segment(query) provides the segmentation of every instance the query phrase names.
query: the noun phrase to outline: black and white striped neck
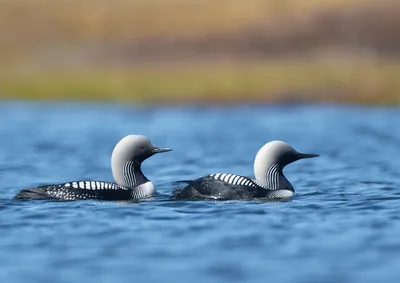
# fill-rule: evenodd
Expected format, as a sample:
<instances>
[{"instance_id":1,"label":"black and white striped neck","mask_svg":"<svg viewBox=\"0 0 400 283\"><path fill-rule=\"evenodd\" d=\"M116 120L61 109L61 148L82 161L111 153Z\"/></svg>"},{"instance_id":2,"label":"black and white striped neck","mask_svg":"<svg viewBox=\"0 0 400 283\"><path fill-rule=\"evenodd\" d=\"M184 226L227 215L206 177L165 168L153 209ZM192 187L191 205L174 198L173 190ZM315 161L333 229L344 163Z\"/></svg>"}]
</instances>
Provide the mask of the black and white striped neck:
<instances>
[{"instance_id":1,"label":"black and white striped neck","mask_svg":"<svg viewBox=\"0 0 400 283\"><path fill-rule=\"evenodd\" d=\"M282 166L278 163L274 163L270 166L269 166L267 170L265 175L265 179L263 183L265 183L265 187L270 190L289 190L293 192L294 192L294 188L293 187L284 175L282 170L283 170Z\"/></svg>"},{"instance_id":2,"label":"black and white striped neck","mask_svg":"<svg viewBox=\"0 0 400 283\"><path fill-rule=\"evenodd\" d=\"M123 183L120 184L120 185L131 188L134 188L149 181L143 173L141 169L141 162L134 160L125 163L122 169L123 178Z\"/></svg>"}]
</instances>

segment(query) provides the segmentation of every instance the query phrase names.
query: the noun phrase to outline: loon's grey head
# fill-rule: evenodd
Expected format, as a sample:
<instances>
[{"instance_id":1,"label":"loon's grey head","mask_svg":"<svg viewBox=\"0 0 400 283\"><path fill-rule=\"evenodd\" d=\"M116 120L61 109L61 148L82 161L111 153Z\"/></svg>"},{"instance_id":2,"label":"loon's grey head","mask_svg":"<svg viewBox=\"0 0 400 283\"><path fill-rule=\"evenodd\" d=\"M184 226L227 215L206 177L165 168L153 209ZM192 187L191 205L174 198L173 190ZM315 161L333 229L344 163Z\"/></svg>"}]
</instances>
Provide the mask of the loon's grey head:
<instances>
[{"instance_id":1,"label":"loon's grey head","mask_svg":"<svg viewBox=\"0 0 400 283\"><path fill-rule=\"evenodd\" d=\"M140 169L140 166L143 161L155 154L170 151L173 149L154 146L148 138L142 135L128 135L119 141L112 152L111 163L113 176L116 182L121 185L131 187L135 186L139 184L138 178L144 177Z\"/></svg>"},{"instance_id":2,"label":"loon's grey head","mask_svg":"<svg viewBox=\"0 0 400 283\"><path fill-rule=\"evenodd\" d=\"M255 178L260 182L265 185L271 185L271 182L275 182L274 186L280 181L272 180L268 180L269 178L273 178L272 174L278 174L283 177L282 173L282 169L287 165L301 159L318 157L318 154L313 154L301 153L292 148L288 143L281 141L272 141L265 144L258 152L255 158L254 164L254 168Z\"/></svg>"}]
</instances>

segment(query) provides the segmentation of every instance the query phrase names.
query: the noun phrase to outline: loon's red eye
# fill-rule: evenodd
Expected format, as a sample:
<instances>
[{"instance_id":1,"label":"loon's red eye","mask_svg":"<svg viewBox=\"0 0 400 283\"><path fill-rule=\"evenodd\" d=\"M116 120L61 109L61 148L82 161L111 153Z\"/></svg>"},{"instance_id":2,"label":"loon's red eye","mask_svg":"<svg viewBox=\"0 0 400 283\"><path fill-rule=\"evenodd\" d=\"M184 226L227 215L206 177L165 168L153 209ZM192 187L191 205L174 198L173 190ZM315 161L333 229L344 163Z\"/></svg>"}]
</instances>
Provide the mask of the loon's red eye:
<instances>
[{"instance_id":1,"label":"loon's red eye","mask_svg":"<svg viewBox=\"0 0 400 283\"><path fill-rule=\"evenodd\" d=\"M140 145L140 149L143 150L146 148L142 145L141 147Z\"/></svg>"}]
</instances>

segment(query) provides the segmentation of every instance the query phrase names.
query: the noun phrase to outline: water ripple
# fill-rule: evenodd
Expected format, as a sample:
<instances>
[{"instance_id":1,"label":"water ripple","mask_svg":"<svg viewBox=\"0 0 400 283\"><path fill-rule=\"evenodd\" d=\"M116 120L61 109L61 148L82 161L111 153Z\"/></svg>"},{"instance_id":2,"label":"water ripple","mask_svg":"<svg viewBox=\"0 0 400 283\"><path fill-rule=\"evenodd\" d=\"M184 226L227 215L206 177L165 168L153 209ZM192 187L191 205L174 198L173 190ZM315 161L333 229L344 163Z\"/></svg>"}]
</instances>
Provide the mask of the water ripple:
<instances>
[{"instance_id":1,"label":"water ripple","mask_svg":"<svg viewBox=\"0 0 400 283\"><path fill-rule=\"evenodd\" d=\"M400 136L394 129L400 128L400 110L379 108L298 106L187 107L154 108L122 106L103 104L41 104L5 103L0 105L0 126L1 143L0 160L0 281L7 282L125 282L134 278L141 282L190 282L194 279L200 282L357 282L398 282L400 218L398 211L400 196L400 183L398 171L400 164L398 143ZM147 160L143 167L145 174L156 184L159 194L153 199L137 202L75 202L15 201L10 198L21 189L51 182L55 183L88 178L109 181L113 179L109 167L111 151L120 137L132 133L146 134L156 144L173 148L173 152ZM285 168L285 173L296 189L296 197L290 202L240 201L173 201L168 198L177 181L196 178L209 173L221 172L252 175L254 156L262 144L275 139L285 140L300 151L320 153L320 158L297 162Z\"/></svg>"}]
</instances>

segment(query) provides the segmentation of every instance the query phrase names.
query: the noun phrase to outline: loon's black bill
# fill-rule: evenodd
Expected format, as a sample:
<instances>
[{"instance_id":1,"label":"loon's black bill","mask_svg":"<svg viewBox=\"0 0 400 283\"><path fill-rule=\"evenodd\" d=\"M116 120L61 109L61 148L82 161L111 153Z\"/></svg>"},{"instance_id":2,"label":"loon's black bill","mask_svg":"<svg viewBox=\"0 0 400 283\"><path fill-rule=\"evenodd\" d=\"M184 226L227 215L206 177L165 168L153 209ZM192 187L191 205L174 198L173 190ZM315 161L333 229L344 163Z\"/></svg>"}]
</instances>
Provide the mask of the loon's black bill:
<instances>
[{"instance_id":1,"label":"loon's black bill","mask_svg":"<svg viewBox=\"0 0 400 283\"><path fill-rule=\"evenodd\" d=\"M298 158L300 159L313 158L321 156L317 154L312 154L298 153Z\"/></svg>"},{"instance_id":2,"label":"loon's black bill","mask_svg":"<svg viewBox=\"0 0 400 283\"><path fill-rule=\"evenodd\" d=\"M153 154L159 153L172 151L172 149L168 148L166 148L154 147L152 151Z\"/></svg>"}]
</instances>

